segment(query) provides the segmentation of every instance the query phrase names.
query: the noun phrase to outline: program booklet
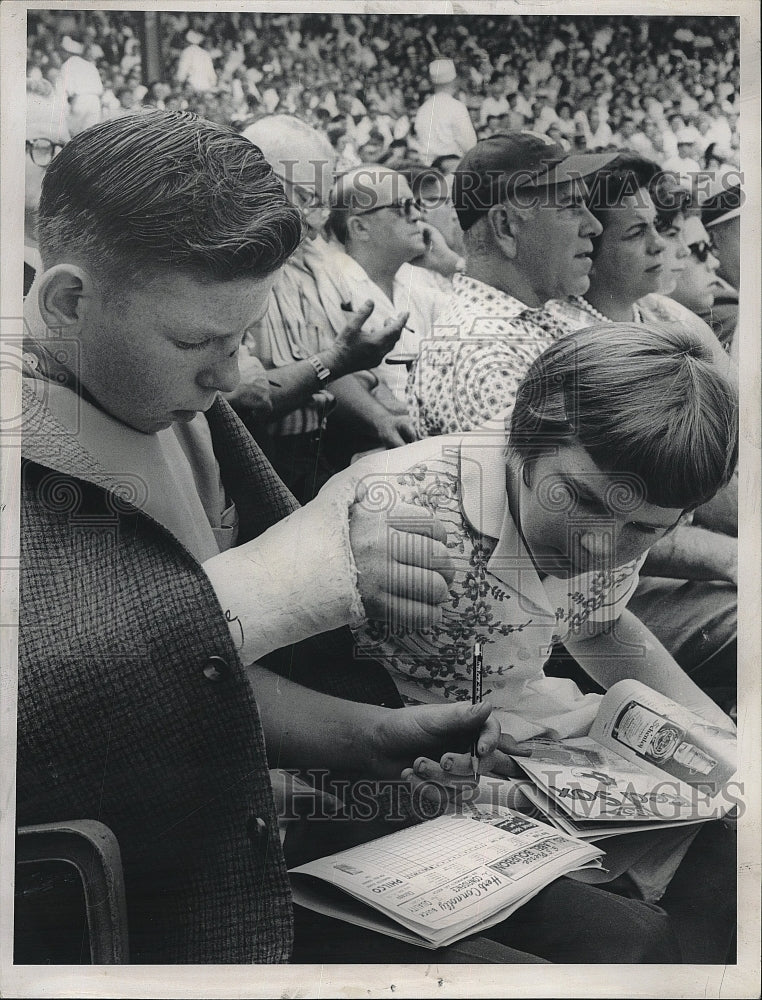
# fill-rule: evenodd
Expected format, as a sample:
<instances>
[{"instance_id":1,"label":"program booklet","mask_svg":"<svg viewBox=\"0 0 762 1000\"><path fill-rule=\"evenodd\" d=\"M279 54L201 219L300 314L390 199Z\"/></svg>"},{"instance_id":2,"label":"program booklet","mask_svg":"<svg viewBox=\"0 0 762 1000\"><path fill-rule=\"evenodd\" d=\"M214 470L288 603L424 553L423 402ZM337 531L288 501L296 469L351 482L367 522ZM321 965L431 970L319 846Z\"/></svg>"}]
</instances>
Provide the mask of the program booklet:
<instances>
[{"instance_id":1,"label":"program booklet","mask_svg":"<svg viewBox=\"0 0 762 1000\"><path fill-rule=\"evenodd\" d=\"M520 783L521 791L548 820L560 829L582 839L595 840L624 833L714 820L732 812L737 802L728 783L736 772L736 732L715 726L638 681L624 680L614 684L604 696L589 736L559 740L537 739L524 742L522 748L531 750L531 757L513 757L530 781Z\"/></svg>"},{"instance_id":2,"label":"program booklet","mask_svg":"<svg viewBox=\"0 0 762 1000\"><path fill-rule=\"evenodd\" d=\"M587 866L599 866L603 852L589 843L573 838L546 824L501 806L484 808L468 805L463 811L433 819L290 870L294 902L314 910L426 948L440 948L499 923L558 877Z\"/></svg>"}]
</instances>

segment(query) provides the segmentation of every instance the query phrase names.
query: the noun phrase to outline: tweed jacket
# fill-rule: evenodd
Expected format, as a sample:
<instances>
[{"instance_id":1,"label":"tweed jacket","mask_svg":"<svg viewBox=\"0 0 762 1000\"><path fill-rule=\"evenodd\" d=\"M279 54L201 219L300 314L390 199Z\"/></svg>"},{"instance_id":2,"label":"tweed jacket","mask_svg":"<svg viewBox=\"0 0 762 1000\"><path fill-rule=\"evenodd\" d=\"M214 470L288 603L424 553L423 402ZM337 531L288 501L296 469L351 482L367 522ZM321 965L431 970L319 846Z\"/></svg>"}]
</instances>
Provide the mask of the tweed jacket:
<instances>
[{"instance_id":1,"label":"tweed jacket","mask_svg":"<svg viewBox=\"0 0 762 1000\"><path fill-rule=\"evenodd\" d=\"M201 566L167 529L129 503L129 474L121 490L106 484L92 459L25 387L25 419L22 452L21 555L18 718L17 821L21 824L80 818L100 819L114 830L122 851L127 892L131 961L142 963L280 962L289 960L292 942L292 910L287 875L279 840L258 710L216 595ZM253 538L298 507L228 404L219 398L206 415L224 484L240 515L239 542Z\"/></svg>"}]
</instances>

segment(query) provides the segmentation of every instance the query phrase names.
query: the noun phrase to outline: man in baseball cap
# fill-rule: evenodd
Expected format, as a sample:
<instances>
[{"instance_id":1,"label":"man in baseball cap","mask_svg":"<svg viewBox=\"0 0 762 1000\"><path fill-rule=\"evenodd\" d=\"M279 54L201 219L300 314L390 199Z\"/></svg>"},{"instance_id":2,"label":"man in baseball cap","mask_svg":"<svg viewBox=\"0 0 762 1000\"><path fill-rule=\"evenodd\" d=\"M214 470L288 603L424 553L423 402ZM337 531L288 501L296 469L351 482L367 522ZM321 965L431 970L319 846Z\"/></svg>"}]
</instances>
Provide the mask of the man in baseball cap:
<instances>
[{"instance_id":1,"label":"man in baseball cap","mask_svg":"<svg viewBox=\"0 0 762 1000\"><path fill-rule=\"evenodd\" d=\"M703 203L701 207L702 221L707 231L713 239L721 265L719 275L731 284L737 290L740 282L740 217L742 200L740 185L735 184L727 188L723 188Z\"/></svg>"},{"instance_id":2,"label":"man in baseball cap","mask_svg":"<svg viewBox=\"0 0 762 1000\"><path fill-rule=\"evenodd\" d=\"M437 319L434 337L423 344L409 384L409 405L421 436L475 429L514 403L516 389L532 361L562 332L556 319L542 308L552 298L584 294L588 287L593 240L602 229L585 204L584 179L607 164L616 153L570 154L544 136L529 132L510 132L483 139L464 155L453 177L452 199L464 234L466 273L454 275L452 292Z\"/></svg>"},{"instance_id":3,"label":"man in baseball cap","mask_svg":"<svg viewBox=\"0 0 762 1000\"><path fill-rule=\"evenodd\" d=\"M552 201L547 192L564 185L578 186L579 182L608 164L615 156L616 152L596 153L570 153L540 133L520 131L497 134L480 141L463 157L454 175L453 188L453 199L462 229L466 231L491 208L510 197L526 207L534 200Z\"/></svg>"}]
</instances>

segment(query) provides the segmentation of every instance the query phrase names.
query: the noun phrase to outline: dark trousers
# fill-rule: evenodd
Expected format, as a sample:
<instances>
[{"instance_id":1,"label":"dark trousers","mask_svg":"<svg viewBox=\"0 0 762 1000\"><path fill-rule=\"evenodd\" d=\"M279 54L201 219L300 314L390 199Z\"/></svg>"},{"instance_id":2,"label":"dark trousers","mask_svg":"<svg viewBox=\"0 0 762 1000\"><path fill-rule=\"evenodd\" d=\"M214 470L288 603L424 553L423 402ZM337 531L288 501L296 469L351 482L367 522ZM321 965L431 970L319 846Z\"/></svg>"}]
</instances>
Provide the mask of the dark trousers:
<instances>
[{"instance_id":1,"label":"dark trousers","mask_svg":"<svg viewBox=\"0 0 762 1000\"><path fill-rule=\"evenodd\" d=\"M499 925L447 947L435 950L422 948L296 907L294 962L307 964L328 963L354 963L525 964L543 962L566 964L672 964L680 961L678 946L668 917L659 907L606 892L596 887L561 878L546 888Z\"/></svg>"}]
</instances>

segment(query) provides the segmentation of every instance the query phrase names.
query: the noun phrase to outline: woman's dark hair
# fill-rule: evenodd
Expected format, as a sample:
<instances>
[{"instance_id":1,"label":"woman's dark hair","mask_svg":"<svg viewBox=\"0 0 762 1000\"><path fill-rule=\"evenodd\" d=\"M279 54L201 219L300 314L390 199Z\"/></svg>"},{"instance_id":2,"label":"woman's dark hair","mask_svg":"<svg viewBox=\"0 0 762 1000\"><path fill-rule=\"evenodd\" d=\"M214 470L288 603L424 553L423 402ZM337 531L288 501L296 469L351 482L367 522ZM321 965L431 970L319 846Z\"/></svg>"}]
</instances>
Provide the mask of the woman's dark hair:
<instances>
[{"instance_id":1,"label":"woman's dark hair","mask_svg":"<svg viewBox=\"0 0 762 1000\"><path fill-rule=\"evenodd\" d=\"M656 227L660 232L669 229L678 214L686 214L691 210L692 200L690 192L680 184L679 179L673 172L664 171L654 177L648 189L657 212Z\"/></svg>"},{"instance_id":2,"label":"woman's dark hair","mask_svg":"<svg viewBox=\"0 0 762 1000\"><path fill-rule=\"evenodd\" d=\"M660 166L654 161L633 153L623 152L594 174L586 179L588 193L586 203L592 215L606 228L608 211L617 206L628 196L637 196L640 191L649 191L655 179L661 172ZM593 238L593 251L591 255L594 260L600 250L601 236Z\"/></svg>"}]
</instances>

